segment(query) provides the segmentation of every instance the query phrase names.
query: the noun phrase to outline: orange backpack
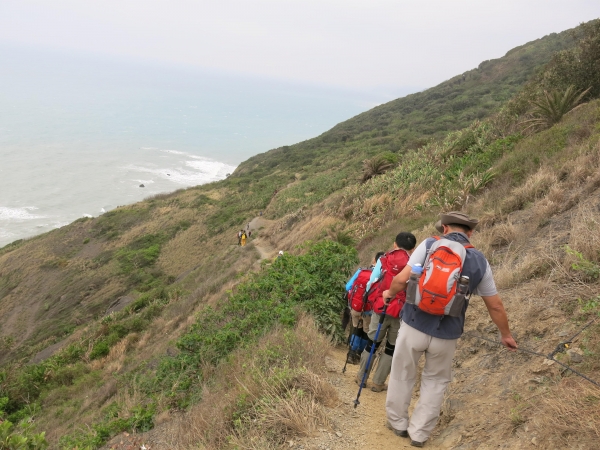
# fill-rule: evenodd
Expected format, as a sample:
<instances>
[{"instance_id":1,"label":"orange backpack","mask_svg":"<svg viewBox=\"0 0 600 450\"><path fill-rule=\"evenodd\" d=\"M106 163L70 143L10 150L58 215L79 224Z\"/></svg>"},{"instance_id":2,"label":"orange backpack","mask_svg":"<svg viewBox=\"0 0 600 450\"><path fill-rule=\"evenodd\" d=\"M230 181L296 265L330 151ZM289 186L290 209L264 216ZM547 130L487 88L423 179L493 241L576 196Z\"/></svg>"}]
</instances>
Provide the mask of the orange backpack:
<instances>
[{"instance_id":1,"label":"orange backpack","mask_svg":"<svg viewBox=\"0 0 600 450\"><path fill-rule=\"evenodd\" d=\"M465 299L464 293L456 291L466 256L466 248L475 248L470 244L465 244L444 238L434 237L436 240L428 251L423 268L423 272L419 280L418 289L408 290L412 294L407 302L416 304L422 311L434 315L460 316Z\"/></svg>"}]
</instances>

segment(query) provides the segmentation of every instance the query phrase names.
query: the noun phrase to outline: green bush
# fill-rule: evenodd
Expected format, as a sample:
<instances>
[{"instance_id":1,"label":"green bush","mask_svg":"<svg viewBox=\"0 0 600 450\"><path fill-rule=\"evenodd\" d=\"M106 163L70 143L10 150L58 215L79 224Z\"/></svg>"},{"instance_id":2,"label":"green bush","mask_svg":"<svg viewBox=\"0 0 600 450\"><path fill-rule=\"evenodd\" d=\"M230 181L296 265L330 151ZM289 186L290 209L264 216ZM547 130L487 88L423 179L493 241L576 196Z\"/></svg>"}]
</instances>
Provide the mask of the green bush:
<instances>
[{"instance_id":1,"label":"green bush","mask_svg":"<svg viewBox=\"0 0 600 450\"><path fill-rule=\"evenodd\" d=\"M164 359L160 365L154 380L149 380L146 390L170 392L176 404L186 407L198 394L198 379L202 378L201 369L206 364L214 365L239 347L251 348L258 339L278 324L291 327L295 324L299 309L304 309L313 315L318 326L335 340L341 341L344 337L339 316L345 305L342 294L347 277L358 262L356 250L332 241L327 241L307 246L304 254L297 256L286 254L259 273L250 275L250 279L240 284L227 300L220 303L218 309L208 307L200 313L196 322L187 333L180 338L176 346L182 351L178 356Z\"/></svg>"}]
</instances>

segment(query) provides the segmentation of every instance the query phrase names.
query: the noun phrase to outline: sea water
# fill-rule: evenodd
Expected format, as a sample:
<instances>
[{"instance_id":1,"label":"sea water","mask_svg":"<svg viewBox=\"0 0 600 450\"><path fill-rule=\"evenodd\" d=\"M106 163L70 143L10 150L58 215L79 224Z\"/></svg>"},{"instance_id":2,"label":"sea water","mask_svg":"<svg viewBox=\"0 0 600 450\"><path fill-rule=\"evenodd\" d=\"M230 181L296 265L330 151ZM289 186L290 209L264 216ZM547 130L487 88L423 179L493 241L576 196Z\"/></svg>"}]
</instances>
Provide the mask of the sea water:
<instances>
[{"instance_id":1,"label":"sea water","mask_svg":"<svg viewBox=\"0 0 600 450\"><path fill-rule=\"evenodd\" d=\"M337 123L369 108L381 100L373 96L333 89L271 81L182 68L177 68L4 46L0 46L0 139L0 246L62 226L84 216L97 216L118 206L133 203L155 194L224 179L242 161L253 155L279 146L292 144L320 134Z\"/></svg>"}]
</instances>

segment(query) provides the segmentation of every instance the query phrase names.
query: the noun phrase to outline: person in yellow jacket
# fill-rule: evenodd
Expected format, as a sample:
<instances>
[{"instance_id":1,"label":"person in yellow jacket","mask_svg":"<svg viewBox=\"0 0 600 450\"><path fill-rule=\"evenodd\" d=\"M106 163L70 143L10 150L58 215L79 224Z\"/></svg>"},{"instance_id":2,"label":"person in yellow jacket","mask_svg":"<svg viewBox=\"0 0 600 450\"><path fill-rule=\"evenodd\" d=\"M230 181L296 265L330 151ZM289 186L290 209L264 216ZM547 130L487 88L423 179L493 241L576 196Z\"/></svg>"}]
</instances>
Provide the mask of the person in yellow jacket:
<instances>
[{"instance_id":1,"label":"person in yellow jacket","mask_svg":"<svg viewBox=\"0 0 600 450\"><path fill-rule=\"evenodd\" d=\"M241 241L240 240L241 246L245 246L246 244L247 236L245 232L242 232Z\"/></svg>"}]
</instances>

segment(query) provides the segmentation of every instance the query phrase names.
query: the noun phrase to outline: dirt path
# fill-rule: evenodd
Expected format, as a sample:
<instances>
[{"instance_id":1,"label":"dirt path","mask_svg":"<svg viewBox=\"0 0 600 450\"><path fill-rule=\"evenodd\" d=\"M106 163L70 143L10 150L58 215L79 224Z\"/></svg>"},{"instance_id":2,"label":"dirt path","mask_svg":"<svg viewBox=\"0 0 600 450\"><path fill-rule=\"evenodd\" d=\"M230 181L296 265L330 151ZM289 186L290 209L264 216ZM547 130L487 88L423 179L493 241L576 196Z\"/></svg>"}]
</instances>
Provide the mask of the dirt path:
<instances>
[{"instance_id":1,"label":"dirt path","mask_svg":"<svg viewBox=\"0 0 600 450\"><path fill-rule=\"evenodd\" d=\"M257 216L249 222L249 229L252 233L257 235L257 237L251 241L259 253L260 255L260 260L273 258L276 254L277 250L273 248L270 244L268 240L260 230L268 227L274 222L259 216Z\"/></svg>"},{"instance_id":2,"label":"dirt path","mask_svg":"<svg viewBox=\"0 0 600 450\"><path fill-rule=\"evenodd\" d=\"M332 352L331 357L327 359L327 365L330 382L337 388L341 404L337 407L331 410L329 416L332 422L333 431L322 429L317 437L303 439L289 446L293 448L308 450L331 450L360 448L365 450L369 449L388 450L407 449L411 448L409 439L399 437L386 427L385 404L386 392L375 393L370 390L370 384L362 391L359 405L355 410L354 403L358 389L358 385L354 381L358 366L348 364L346 374L341 374L347 351L343 348L335 348ZM428 449L450 448L433 441L426 444Z\"/></svg>"}]
</instances>

